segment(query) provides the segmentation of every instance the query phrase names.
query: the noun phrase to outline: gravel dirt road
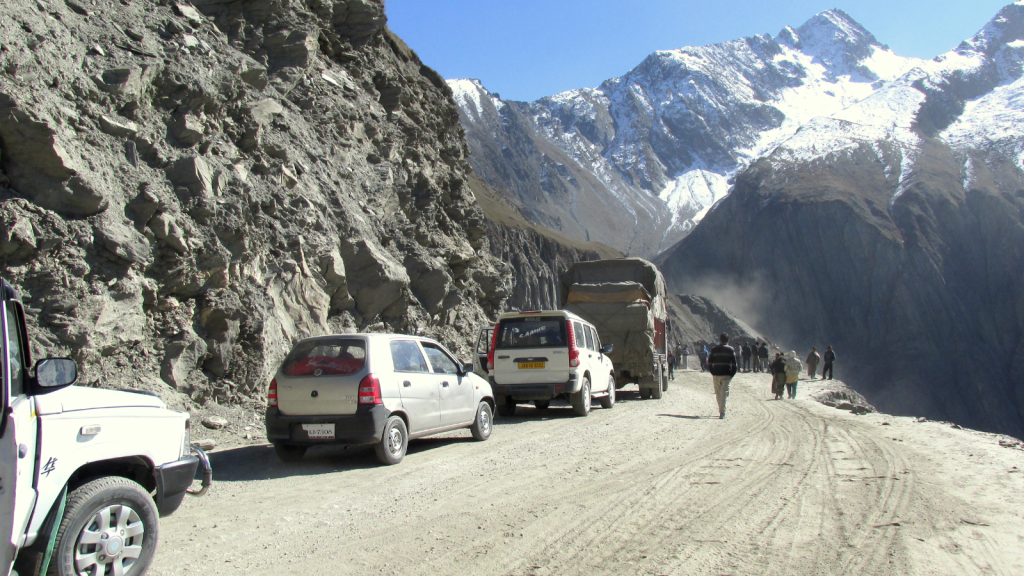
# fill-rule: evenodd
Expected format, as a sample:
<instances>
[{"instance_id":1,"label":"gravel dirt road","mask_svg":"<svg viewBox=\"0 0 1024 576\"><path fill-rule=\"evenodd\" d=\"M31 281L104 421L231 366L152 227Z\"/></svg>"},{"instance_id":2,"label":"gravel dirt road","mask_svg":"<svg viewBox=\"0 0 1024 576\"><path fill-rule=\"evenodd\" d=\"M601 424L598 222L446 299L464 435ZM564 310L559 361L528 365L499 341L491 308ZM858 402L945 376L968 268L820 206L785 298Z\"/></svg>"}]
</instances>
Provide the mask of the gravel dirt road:
<instances>
[{"instance_id":1,"label":"gravel dirt road","mask_svg":"<svg viewBox=\"0 0 1024 576\"><path fill-rule=\"evenodd\" d=\"M161 542L151 574L537 574L1024 574L1024 452L1005 437L951 428L949 424L876 414L859 416L824 406L806 398L816 384L801 382L803 399L771 401L767 375L737 375L726 420L718 420L710 376L690 371L678 374L662 401L642 401L628 389L612 410L595 409L588 418L573 418L569 408L521 409L515 418L497 420L492 439L478 444L465 433L414 441L404 462L394 467L377 466L372 450L316 449L299 464L279 463L269 445L231 448L212 453L216 485L204 499L190 499L161 525Z\"/></svg>"}]
</instances>

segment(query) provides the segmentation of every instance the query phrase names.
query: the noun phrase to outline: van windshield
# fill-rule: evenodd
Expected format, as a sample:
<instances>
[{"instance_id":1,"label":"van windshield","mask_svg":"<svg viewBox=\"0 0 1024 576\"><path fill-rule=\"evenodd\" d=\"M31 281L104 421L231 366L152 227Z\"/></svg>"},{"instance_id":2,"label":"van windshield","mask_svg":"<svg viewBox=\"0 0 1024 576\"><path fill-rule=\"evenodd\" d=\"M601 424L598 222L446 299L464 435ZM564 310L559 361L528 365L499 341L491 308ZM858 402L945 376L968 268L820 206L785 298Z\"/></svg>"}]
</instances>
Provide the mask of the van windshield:
<instances>
[{"instance_id":1,"label":"van windshield","mask_svg":"<svg viewBox=\"0 0 1024 576\"><path fill-rule=\"evenodd\" d=\"M536 348L567 347L565 323L565 318L558 316L538 316L536 317L510 318L501 320L499 324L499 334L496 347L501 349L520 348Z\"/></svg>"},{"instance_id":2,"label":"van windshield","mask_svg":"<svg viewBox=\"0 0 1024 576\"><path fill-rule=\"evenodd\" d=\"M366 354L366 344L364 340L355 338L330 338L301 342L295 346L283 363L282 372L287 376L323 376L352 374L361 370L365 364Z\"/></svg>"}]
</instances>

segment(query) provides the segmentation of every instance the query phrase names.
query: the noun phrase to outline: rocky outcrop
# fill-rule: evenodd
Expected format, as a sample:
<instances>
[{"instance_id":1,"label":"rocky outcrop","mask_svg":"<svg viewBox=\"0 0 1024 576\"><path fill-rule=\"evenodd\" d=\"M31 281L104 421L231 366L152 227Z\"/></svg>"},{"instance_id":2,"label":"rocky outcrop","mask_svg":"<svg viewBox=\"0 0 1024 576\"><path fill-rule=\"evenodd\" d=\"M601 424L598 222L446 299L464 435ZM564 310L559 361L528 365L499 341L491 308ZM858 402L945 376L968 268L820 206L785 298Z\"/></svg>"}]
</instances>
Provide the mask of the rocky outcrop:
<instances>
[{"instance_id":1,"label":"rocky outcrop","mask_svg":"<svg viewBox=\"0 0 1024 576\"><path fill-rule=\"evenodd\" d=\"M799 350L832 345L837 351L836 373L883 411L949 420L980 429L1024 436L1024 372L1020 368L1024 355L1024 264L1019 247L1024 245L1024 175L1013 158L995 156L964 158L937 141L928 140L921 149L908 180L899 185L899 156L876 152L867 146L820 161L793 164L779 159L763 159L741 175L734 190L691 235L658 260L669 284L678 290L746 290L757 327L773 338Z\"/></svg>"},{"instance_id":2,"label":"rocky outcrop","mask_svg":"<svg viewBox=\"0 0 1024 576\"><path fill-rule=\"evenodd\" d=\"M460 352L468 348L463 336L491 320L513 291L505 266L493 256L483 214L467 184L467 148L451 94L443 80L388 30L381 0L340 0L320 2L213 0L126 3L103 0L91 4L10 0L0 23L0 250L0 273L23 292L36 354L70 355L79 362L85 385L146 388L181 401L229 401L261 395L272 372L295 339L331 331L388 330L434 335Z\"/></svg>"},{"instance_id":3,"label":"rocky outcrop","mask_svg":"<svg viewBox=\"0 0 1024 576\"><path fill-rule=\"evenodd\" d=\"M765 337L731 312L720 306L709 298L690 294L669 294L666 300L670 319L672 323L668 336L670 344L690 345L691 354L695 354L695 345L704 344L715 344L719 343L719 336L724 333L729 335L731 343L741 342L768 341Z\"/></svg>"}]
</instances>

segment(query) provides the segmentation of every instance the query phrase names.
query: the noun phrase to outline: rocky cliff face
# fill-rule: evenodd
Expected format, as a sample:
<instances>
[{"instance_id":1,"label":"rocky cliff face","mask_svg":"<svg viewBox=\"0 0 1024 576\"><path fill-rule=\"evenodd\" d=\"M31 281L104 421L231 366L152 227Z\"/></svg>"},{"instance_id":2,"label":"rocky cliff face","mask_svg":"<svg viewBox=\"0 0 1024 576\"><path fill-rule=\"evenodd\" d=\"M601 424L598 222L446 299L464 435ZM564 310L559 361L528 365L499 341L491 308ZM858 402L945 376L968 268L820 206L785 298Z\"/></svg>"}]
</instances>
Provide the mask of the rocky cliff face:
<instances>
[{"instance_id":1,"label":"rocky cliff face","mask_svg":"<svg viewBox=\"0 0 1024 576\"><path fill-rule=\"evenodd\" d=\"M772 337L806 348L831 344L838 350L837 372L883 410L949 420L980 429L1024 436L1024 279L1024 167L1020 159L1024 136L1020 129L1024 35L1024 5L1010 5L980 33L951 52L925 64L839 114L813 122L738 176L734 189L687 238L658 258L669 284L678 290L714 291L728 287L748 293L758 327Z\"/></svg>"},{"instance_id":2,"label":"rocky cliff face","mask_svg":"<svg viewBox=\"0 0 1024 576\"><path fill-rule=\"evenodd\" d=\"M151 389L181 401L229 401L261 395L270 374L295 339L329 331L390 330L433 335L461 351L465 335L492 319L512 291L507 268L491 254L486 220L467 184L467 148L450 92L443 80L388 30L381 0L204 0L169 2L8 0L0 24L0 273L23 292L36 354L70 355L79 362L84 384Z\"/></svg>"},{"instance_id":3,"label":"rocky cliff face","mask_svg":"<svg viewBox=\"0 0 1024 576\"><path fill-rule=\"evenodd\" d=\"M775 36L761 35L713 45L655 52L622 77L607 80L599 87L574 90L528 103L505 101L475 80L450 80L473 154L470 159L476 173L519 205L530 219L573 238L600 241L627 254L652 257L685 236L716 202L727 194L736 173L792 135L814 117L831 115L870 95L922 61L896 56L841 10L827 10L797 28L788 27Z\"/></svg>"}]
</instances>

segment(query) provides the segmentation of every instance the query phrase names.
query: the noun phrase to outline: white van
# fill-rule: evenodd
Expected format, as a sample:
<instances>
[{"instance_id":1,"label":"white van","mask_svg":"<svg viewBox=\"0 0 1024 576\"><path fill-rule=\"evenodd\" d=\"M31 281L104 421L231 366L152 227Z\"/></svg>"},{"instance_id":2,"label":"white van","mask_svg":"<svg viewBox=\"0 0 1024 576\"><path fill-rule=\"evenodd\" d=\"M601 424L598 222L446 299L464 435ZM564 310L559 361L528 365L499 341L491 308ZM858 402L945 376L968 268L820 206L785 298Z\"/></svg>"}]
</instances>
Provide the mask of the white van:
<instances>
[{"instance_id":1,"label":"white van","mask_svg":"<svg viewBox=\"0 0 1024 576\"><path fill-rule=\"evenodd\" d=\"M517 404L532 401L539 410L547 409L552 399L563 398L570 402L576 415L585 417L590 411L592 398L598 398L603 408L613 408L615 401L615 383L612 363L607 355L612 349L612 345L602 346L594 325L567 311L531 311L505 313L499 317L488 356L488 369L498 413L503 416L514 416Z\"/></svg>"}]
</instances>

